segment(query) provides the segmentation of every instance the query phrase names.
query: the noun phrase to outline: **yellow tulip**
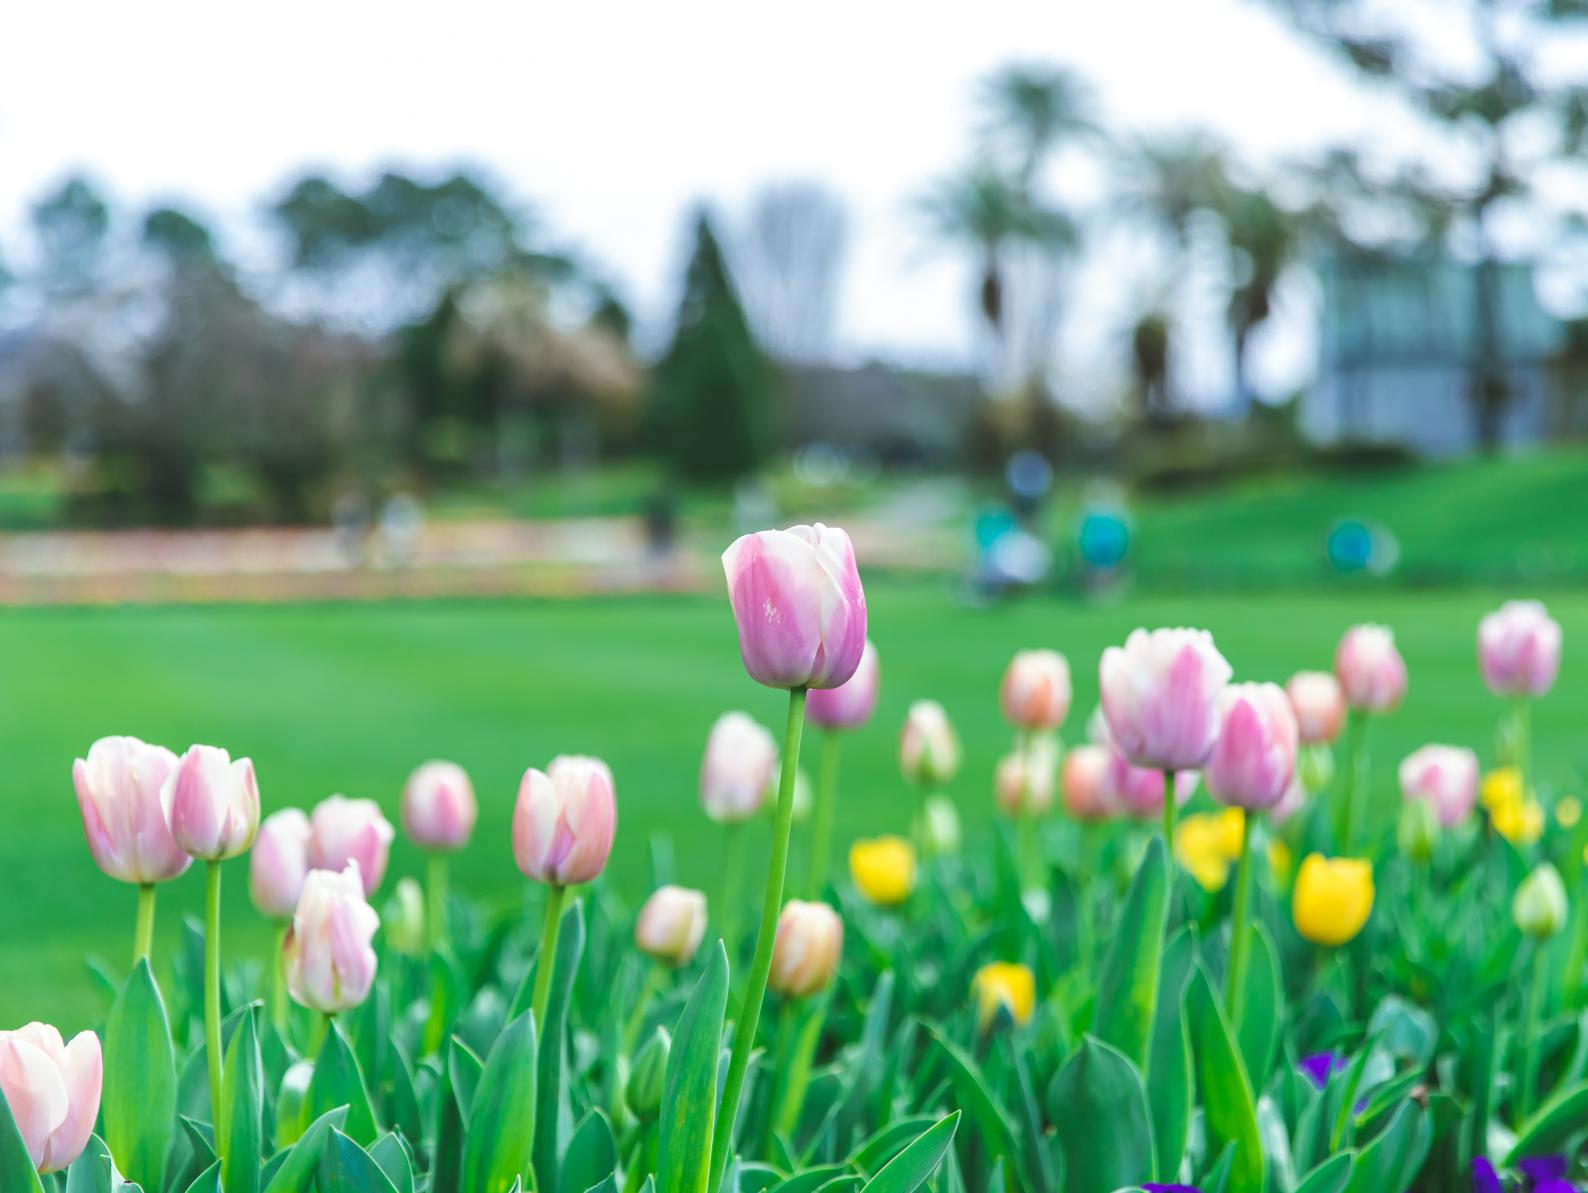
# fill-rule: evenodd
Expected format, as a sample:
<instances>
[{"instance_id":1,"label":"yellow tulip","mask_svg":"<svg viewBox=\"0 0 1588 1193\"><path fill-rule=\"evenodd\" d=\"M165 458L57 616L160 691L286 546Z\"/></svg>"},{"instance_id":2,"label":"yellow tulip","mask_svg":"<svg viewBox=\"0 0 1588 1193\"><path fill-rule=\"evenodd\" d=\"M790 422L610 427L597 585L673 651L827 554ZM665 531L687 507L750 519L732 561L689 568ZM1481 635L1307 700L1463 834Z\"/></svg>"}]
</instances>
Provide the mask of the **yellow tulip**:
<instances>
[{"instance_id":1,"label":"yellow tulip","mask_svg":"<svg viewBox=\"0 0 1588 1193\"><path fill-rule=\"evenodd\" d=\"M1177 860L1206 891L1217 892L1227 883L1231 866L1239 859L1244 825L1244 814L1240 809L1230 808L1217 813L1194 814L1184 817L1176 827L1174 853Z\"/></svg>"},{"instance_id":2,"label":"yellow tulip","mask_svg":"<svg viewBox=\"0 0 1588 1193\"><path fill-rule=\"evenodd\" d=\"M1270 869L1276 881L1282 882L1289 878L1294 864L1293 854L1289 846L1282 840L1276 838L1269 842L1267 854Z\"/></svg>"},{"instance_id":3,"label":"yellow tulip","mask_svg":"<svg viewBox=\"0 0 1588 1193\"><path fill-rule=\"evenodd\" d=\"M1573 828L1581 821L1582 807L1580 800L1574 796L1565 796L1558 801L1555 807L1555 815L1558 823L1563 827L1568 829Z\"/></svg>"},{"instance_id":4,"label":"yellow tulip","mask_svg":"<svg viewBox=\"0 0 1588 1193\"><path fill-rule=\"evenodd\" d=\"M1292 899L1293 920L1299 933L1313 943L1328 946L1342 945L1355 937L1366 923L1373 906L1374 886L1371 864L1366 860L1350 858L1331 859L1315 852L1304 859L1297 874Z\"/></svg>"},{"instance_id":5,"label":"yellow tulip","mask_svg":"<svg viewBox=\"0 0 1588 1193\"><path fill-rule=\"evenodd\" d=\"M895 906L904 902L914 889L917 863L915 849L909 842L899 836L885 836L870 840L859 840L852 845L849 857L851 876L863 896L875 904Z\"/></svg>"},{"instance_id":6,"label":"yellow tulip","mask_svg":"<svg viewBox=\"0 0 1588 1193\"><path fill-rule=\"evenodd\" d=\"M1480 792L1481 804L1492 813L1500 807L1521 802L1523 795L1521 774L1519 768L1512 766L1496 767L1483 776Z\"/></svg>"},{"instance_id":7,"label":"yellow tulip","mask_svg":"<svg viewBox=\"0 0 1588 1193\"><path fill-rule=\"evenodd\" d=\"M1023 1024L1029 1020L1035 1005L1035 984L1033 972L1026 966L1016 963L997 962L989 964L978 970L973 979L973 988L978 998L980 1027L984 1030L992 1024L1000 1008L1006 1009L1016 1024Z\"/></svg>"},{"instance_id":8,"label":"yellow tulip","mask_svg":"<svg viewBox=\"0 0 1588 1193\"><path fill-rule=\"evenodd\" d=\"M1535 799L1505 803L1491 810L1490 814L1495 830L1512 843L1518 845L1531 845L1541 837L1544 825L1544 814L1541 806Z\"/></svg>"}]
</instances>

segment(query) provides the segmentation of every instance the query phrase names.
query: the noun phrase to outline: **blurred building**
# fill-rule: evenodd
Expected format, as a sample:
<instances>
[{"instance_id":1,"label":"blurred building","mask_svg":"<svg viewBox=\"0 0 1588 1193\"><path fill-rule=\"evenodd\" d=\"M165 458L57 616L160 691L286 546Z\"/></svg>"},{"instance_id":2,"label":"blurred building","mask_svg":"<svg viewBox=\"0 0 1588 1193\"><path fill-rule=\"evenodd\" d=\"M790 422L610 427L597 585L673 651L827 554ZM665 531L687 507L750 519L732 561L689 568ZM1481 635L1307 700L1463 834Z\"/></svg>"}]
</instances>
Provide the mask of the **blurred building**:
<instances>
[{"instance_id":1,"label":"blurred building","mask_svg":"<svg viewBox=\"0 0 1588 1193\"><path fill-rule=\"evenodd\" d=\"M954 466L964 459L976 414L984 396L980 382L971 375L905 370L875 361L856 367L790 364L784 367L781 426L784 446L793 449L818 443L865 453L889 464Z\"/></svg>"}]
</instances>

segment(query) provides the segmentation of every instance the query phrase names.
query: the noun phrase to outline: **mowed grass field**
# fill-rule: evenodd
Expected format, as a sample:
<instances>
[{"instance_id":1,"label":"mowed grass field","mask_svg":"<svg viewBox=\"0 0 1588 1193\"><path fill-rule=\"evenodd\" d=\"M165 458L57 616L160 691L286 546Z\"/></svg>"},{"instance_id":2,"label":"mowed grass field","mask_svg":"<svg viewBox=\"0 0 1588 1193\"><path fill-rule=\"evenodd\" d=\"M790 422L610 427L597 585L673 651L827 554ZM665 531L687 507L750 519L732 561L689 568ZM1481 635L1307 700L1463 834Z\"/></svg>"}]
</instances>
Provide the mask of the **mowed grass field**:
<instances>
[{"instance_id":1,"label":"mowed grass field","mask_svg":"<svg viewBox=\"0 0 1588 1193\"><path fill-rule=\"evenodd\" d=\"M650 835L671 834L682 879L716 892L722 832L700 814L695 783L705 734L719 712L739 707L780 729L785 700L744 676L725 596L520 601L0 611L0 658L5 659L0 737L0 1024L43 1018L68 1026L92 1022L106 1007L82 960L92 953L119 974L129 951L135 891L101 876L86 853L70 778L71 763L100 735L129 732L180 750L193 741L221 744L255 759L266 809L310 804L333 791L379 799L394 822L404 776L427 757L455 759L473 774L482 809L475 842L454 868L456 889L510 899L522 883L509 850L509 816L520 772L561 752L597 752L613 765L621 811L611 878L628 893L643 895ZM1136 625L1189 624L1210 627L1240 677L1281 680L1300 666L1327 667L1340 630L1357 619L1393 624L1411 668L1410 694L1401 712L1375 726L1375 800L1380 816L1393 816L1395 761L1427 740L1469 743L1490 760L1498 703L1480 684L1473 659L1476 620L1508 593L1377 590L1133 598L1105 605L1036 598L997 608L963 608L945 583L871 578L871 631L881 653L883 680L878 718L845 746L838 839L907 827L914 800L893 763L896 732L911 699L940 698L963 734L965 765L955 787L973 846L992 820L992 766L1011 740L996 703L1000 671L1015 648L1048 644L1069 654L1078 690L1066 736L1079 737L1096 697L1096 656ZM1536 754L1543 783L1575 787L1588 761L1588 595L1554 593L1549 604L1566 629L1562 681L1535 716ZM227 867L227 946L263 951L269 930L247 903L245 859ZM161 889L159 945L168 955L181 914L197 912L203 885L197 871ZM420 857L399 838L382 899L398 876L420 872Z\"/></svg>"}]
</instances>

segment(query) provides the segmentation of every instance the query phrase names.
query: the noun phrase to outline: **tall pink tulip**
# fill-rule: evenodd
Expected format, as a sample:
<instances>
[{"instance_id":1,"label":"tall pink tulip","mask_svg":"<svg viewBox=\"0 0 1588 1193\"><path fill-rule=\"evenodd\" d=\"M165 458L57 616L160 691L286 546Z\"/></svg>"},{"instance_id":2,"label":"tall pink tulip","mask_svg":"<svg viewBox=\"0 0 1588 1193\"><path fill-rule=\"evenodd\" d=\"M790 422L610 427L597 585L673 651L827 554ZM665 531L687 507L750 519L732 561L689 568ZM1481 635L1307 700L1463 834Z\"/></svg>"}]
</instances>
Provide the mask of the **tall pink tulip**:
<instances>
[{"instance_id":1,"label":"tall pink tulip","mask_svg":"<svg viewBox=\"0 0 1588 1193\"><path fill-rule=\"evenodd\" d=\"M1542 602L1514 600L1482 618L1478 633L1478 656L1484 681L1495 694L1515 698L1535 698L1546 694L1554 684L1559 669L1562 641L1561 626L1549 615Z\"/></svg>"},{"instance_id":2,"label":"tall pink tulip","mask_svg":"<svg viewBox=\"0 0 1588 1193\"><path fill-rule=\"evenodd\" d=\"M1070 668L1064 656L1052 649L1017 651L1007 667L1001 684L1000 699L1005 718L1015 727L1029 731L1053 730L1061 726L1069 711L1072 695Z\"/></svg>"},{"instance_id":3,"label":"tall pink tulip","mask_svg":"<svg viewBox=\"0 0 1588 1193\"><path fill-rule=\"evenodd\" d=\"M90 747L87 758L74 761L73 779L89 850L97 865L109 876L123 882L141 884L158 883L184 874L193 859L177 845L171 830L171 794L165 784L178 762L173 751L127 736L101 738Z\"/></svg>"},{"instance_id":4,"label":"tall pink tulip","mask_svg":"<svg viewBox=\"0 0 1588 1193\"><path fill-rule=\"evenodd\" d=\"M741 537L724 552L723 561L745 669L753 679L767 686L787 689L836 687L849 680L859 665L866 637L866 603L850 539L842 530L818 524L795 526L785 531L763 531Z\"/></svg>"},{"instance_id":5,"label":"tall pink tulip","mask_svg":"<svg viewBox=\"0 0 1588 1193\"><path fill-rule=\"evenodd\" d=\"M1221 698L1220 733L1203 773L1203 782L1217 801L1249 811L1266 810L1281 801L1295 774L1299 729L1289 700L1282 689L1272 683L1244 683L1229 686Z\"/></svg>"},{"instance_id":6,"label":"tall pink tulip","mask_svg":"<svg viewBox=\"0 0 1588 1193\"><path fill-rule=\"evenodd\" d=\"M1071 817L1082 822L1104 821L1116 814L1117 808L1106 785L1106 779L1113 755L1110 749L1104 746L1087 743L1072 748L1064 757L1061 775L1061 795L1065 809ZM1162 800L1162 784L1160 776L1158 800Z\"/></svg>"},{"instance_id":7,"label":"tall pink tulip","mask_svg":"<svg viewBox=\"0 0 1588 1193\"><path fill-rule=\"evenodd\" d=\"M880 680L879 660L875 646L867 640L854 674L845 682L835 687L813 689L807 698L806 713L812 723L829 730L847 730L861 727L872 717L878 699Z\"/></svg>"},{"instance_id":8,"label":"tall pink tulip","mask_svg":"<svg viewBox=\"0 0 1588 1193\"><path fill-rule=\"evenodd\" d=\"M250 892L256 908L266 917L279 920L289 918L295 909L309 869L310 819L301 809L289 808L277 811L264 819L250 855Z\"/></svg>"},{"instance_id":9,"label":"tall pink tulip","mask_svg":"<svg viewBox=\"0 0 1588 1193\"><path fill-rule=\"evenodd\" d=\"M1342 637L1335 656L1335 673L1341 684L1348 704L1353 708L1375 713L1392 711L1404 697L1407 686L1407 671L1389 628L1373 624L1351 626Z\"/></svg>"},{"instance_id":10,"label":"tall pink tulip","mask_svg":"<svg viewBox=\"0 0 1588 1193\"><path fill-rule=\"evenodd\" d=\"M89 1030L78 1034L68 1045L55 1027L35 1021L17 1030L0 1032L0 1094L8 1104L31 1163L42 1174L64 1170L84 1151L98 1115L103 1085L102 1050L97 1036Z\"/></svg>"},{"instance_id":11,"label":"tall pink tulip","mask_svg":"<svg viewBox=\"0 0 1588 1193\"><path fill-rule=\"evenodd\" d=\"M1315 671L1299 671L1287 681L1286 689L1297 723L1300 741L1309 745L1333 743L1338 737L1344 725L1346 708L1344 691L1339 681L1332 673Z\"/></svg>"},{"instance_id":12,"label":"tall pink tulip","mask_svg":"<svg viewBox=\"0 0 1588 1193\"><path fill-rule=\"evenodd\" d=\"M1211 754L1219 730L1219 697L1233 673L1206 630L1178 629L1133 630L1123 648L1108 647L1101 656L1100 673L1102 704L1114 747L1137 767L1179 771L1201 768Z\"/></svg>"},{"instance_id":13,"label":"tall pink tulip","mask_svg":"<svg viewBox=\"0 0 1588 1193\"><path fill-rule=\"evenodd\" d=\"M296 1001L312 1010L330 1015L356 1007L366 999L376 976L378 960L371 943L379 924L379 916L368 903L356 860L350 860L343 871L315 870L307 876L284 949L288 988Z\"/></svg>"},{"instance_id":14,"label":"tall pink tulip","mask_svg":"<svg viewBox=\"0 0 1588 1193\"><path fill-rule=\"evenodd\" d=\"M776 745L771 733L744 712L734 711L722 715L711 727L700 770L699 788L702 804L708 816L719 823L734 823L750 819L761 811L776 774L778 758Z\"/></svg>"},{"instance_id":15,"label":"tall pink tulip","mask_svg":"<svg viewBox=\"0 0 1588 1193\"><path fill-rule=\"evenodd\" d=\"M455 851L467 845L477 820L477 802L471 781L462 767L447 761L428 761L412 773L404 787L401 804L401 817L405 832L420 848L433 852Z\"/></svg>"},{"instance_id":16,"label":"tall pink tulip","mask_svg":"<svg viewBox=\"0 0 1588 1193\"><path fill-rule=\"evenodd\" d=\"M249 848L259 827L260 812L259 792L252 762L247 757L233 761L224 748L195 744L184 754L165 782L169 789L173 836L178 846L199 860L218 861L237 856Z\"/></svg>"},{"instance_id":17,"label":"tall pink tulip","mask_svg":"<svg viewBox=\"0 0 1588 1193\"><path fill-rule=\"evenodd\" d=\"M1443 827L1452 828L1465 821L1472 811L1478 796L1479 764L1476 755L1468 748L1434 744L1423 746L1403 760L1399 768L1399 779L1404 799L1424 799L1431 805Z\"/></svg>"},{"instance_id":18,"label":"tall pink tulip","mask_svg":"<svg viewBox=\"0 0 1588 1193\"><path fill-rule=\"evenodd\" d=\"M357 861L367 897L378 888L384 876L395 831L375 801L370 799L352 799L340 794L333 794L319 802L310 814L311 832L309 856L311 869L341 872L349 861Z\"/></svg>"}]
</instances>

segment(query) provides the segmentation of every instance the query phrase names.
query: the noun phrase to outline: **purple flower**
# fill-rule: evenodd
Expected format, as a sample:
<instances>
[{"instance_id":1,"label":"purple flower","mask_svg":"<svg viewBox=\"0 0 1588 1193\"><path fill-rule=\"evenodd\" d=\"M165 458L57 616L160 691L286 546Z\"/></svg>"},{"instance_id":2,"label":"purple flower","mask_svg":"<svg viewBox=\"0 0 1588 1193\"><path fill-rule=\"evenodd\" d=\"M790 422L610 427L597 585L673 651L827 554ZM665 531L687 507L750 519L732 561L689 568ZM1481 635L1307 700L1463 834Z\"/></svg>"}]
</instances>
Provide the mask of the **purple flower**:
<instances>
[{"instance_id":1,"label":"purple flower","mask_svg":"<svg viewBox=\"0 0 1588 1193\"><path fill-rule=\"evenodd\" d=\"M1331 1075L1348 1068L1348 1062L1342 1054L1334 1051L1328 1051L1306 1055L1297 1063L1298 1070L1311 1081L1318 1090L1324 1089ZM1489 1193L1486 1189L1480 1193Z\"/></svg>"},{"instance_id":2,"label":"purple flower","mask_svg":"<svg viewBox=\"0 0 1588 1193\"><path fill-rule=\"evenodd\" d=\"M1474 1193L1504 1193L1504 1186L1493 1164L1486 1157L1475 1157L1472 1163Z\"/></svg>"},{"instance_id":3,"label":"purple flower","mask_svg":"<svg viewBox=\"0 0 1588 1193\"><path fill-rule=\"evenodd\" d=\"M1140 1187L1147 1193L1201 1193L1200 1187L1183 1184L1171 1184L1148 1182Z\"/></svg>"},{"instance_id":4,"label":"purple flower","mask_svg":"<svg viewBox=\"0 0 1588 1193\"><path fill-rule=\"evenodd\" d=\"M1563 1155L1547 1155L1522 1158L1516 1166L1532 1185L1536 1187L1551 1181L1564 1181L1567 1169L1567 1158Z\"/></svg>"}]
</instances>

